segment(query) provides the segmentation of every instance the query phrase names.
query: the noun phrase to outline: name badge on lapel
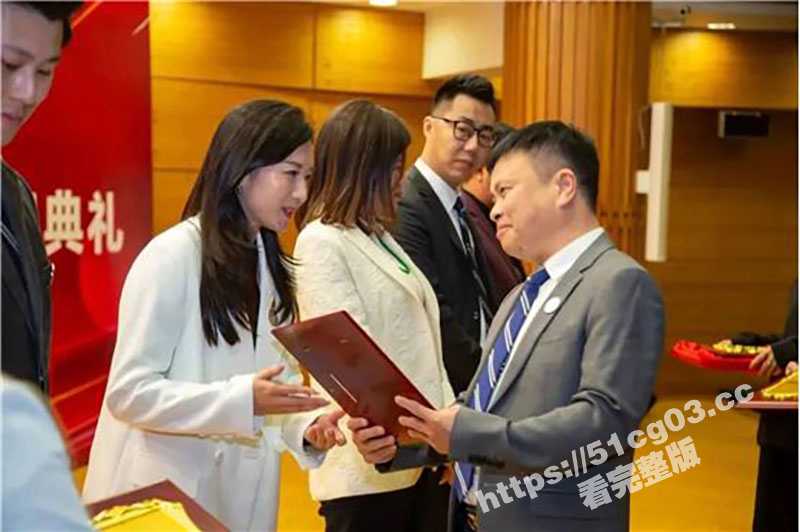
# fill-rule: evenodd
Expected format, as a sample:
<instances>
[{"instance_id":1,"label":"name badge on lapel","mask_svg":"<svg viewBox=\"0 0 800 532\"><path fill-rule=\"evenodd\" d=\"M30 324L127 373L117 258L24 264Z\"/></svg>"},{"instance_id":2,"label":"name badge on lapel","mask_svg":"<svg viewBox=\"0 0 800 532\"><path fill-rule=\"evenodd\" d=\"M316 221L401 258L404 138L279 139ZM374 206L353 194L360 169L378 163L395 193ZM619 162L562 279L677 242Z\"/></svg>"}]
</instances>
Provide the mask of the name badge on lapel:
<instances>
[{"instance_id":1,"label":"name badge on lapel","mask_svg":"<svg viewBox=\"0 0 800 532\"><path fill-rule=\"evenodd\" d=\"M547 314L551 314L557 310L561 303L561 299L557 297L553 297L545 302L543 309L543 312Z\"/></svg>"}]
</instances>

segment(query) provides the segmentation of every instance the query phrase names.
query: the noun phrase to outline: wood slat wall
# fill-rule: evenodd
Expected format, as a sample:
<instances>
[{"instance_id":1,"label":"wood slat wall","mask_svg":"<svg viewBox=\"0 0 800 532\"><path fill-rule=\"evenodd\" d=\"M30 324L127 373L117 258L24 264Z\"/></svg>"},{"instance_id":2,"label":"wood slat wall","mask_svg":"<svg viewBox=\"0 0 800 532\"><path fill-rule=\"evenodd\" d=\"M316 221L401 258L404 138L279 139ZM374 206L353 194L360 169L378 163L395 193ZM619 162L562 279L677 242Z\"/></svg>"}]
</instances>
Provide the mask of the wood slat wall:
<instances>
[{"instance_id":1,"label":"wood slat wall","mask_svg":"<svg viewBox=\"0 0 800 532\"><path fill-rule=\"evenodd\" d=\"M508 2L506 8L504 83L504 119L517 126L538 120L557 119L572 123L593 137L597 143L601 167L598 214L601 222L621 248L638 257L642 253L641 203L634 193L634 177L639 158L637 124L640 110L646 105L648 76L650 31L650 4L631 2Z\"/></svg>"},{"instance_id":2,"label":"wood slat wall","mask_svg":"<svg viewBox=\"0 0 800 532\"><path fill-rule=\"evenodd\" d=\"M256 98L280 99L301 107L317 129L335 106L351 98L369 98L397 112L405 121L413 138L406 157L409 165L420 152L423 142L421 122L428 110L434 85L421 79L424 20L423 14L301 3L201 2L156 2L151 5L150 27L152 68L154 232L158 232L176 223L215 129L225 113L238 104ZM296 233L291 229L282 238L291 249Z\"/></svg>"}]
</instances>

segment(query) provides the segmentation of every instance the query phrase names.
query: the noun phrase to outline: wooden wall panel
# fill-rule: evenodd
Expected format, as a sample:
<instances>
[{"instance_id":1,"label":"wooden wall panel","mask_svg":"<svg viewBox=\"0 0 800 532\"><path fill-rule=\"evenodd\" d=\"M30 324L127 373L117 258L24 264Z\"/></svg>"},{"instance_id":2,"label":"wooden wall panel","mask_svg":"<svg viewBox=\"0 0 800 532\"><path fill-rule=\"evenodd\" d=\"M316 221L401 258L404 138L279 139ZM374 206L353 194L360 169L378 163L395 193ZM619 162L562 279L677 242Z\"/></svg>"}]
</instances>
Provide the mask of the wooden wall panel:
<instances>
[{"instance_id":1,"label":"wooden wall panel","mask_svg":"<svg viewBox=\"0 0 800 532\"><path fill-rule=\"evenodd\" d=\"M309 92L283 90L271 88L177 80L154 78L152 85L154 166L158 169L197 169L201 165L212 136L221 119L235 106L253 99L262 98L282 100L302 108L308 114L309 107Z\"/></svg>"},{"instance_id":2,"label":"wooden wall panel","mask_svg":"<svg viewBox=\"0 0 800 532\"><path fill-rule=\"evenodd\" d=\"M778 332L782 329L788 302L788 292L797 274L798 255L797 234L798 207L797 202L797 116L795 112L772 112L770 136L756 139L718 139L716 127L717 112L712 110L677 108L674 117L672 175L668 233L668 262L646 264L661 286L666 306L668 347L680 338L711 342L743 330ZM704 372L667 360L660 373L658 387L661 393L686 392L713 392L720 388L747 381L742 375Z\"/></svg>"},{"instance_id":3,"label":"wooden wall panel","mask_svg":"<svg viewBox=\"0 0 800 532\"><path fill-rule=\"evenodd\" d=\"M150 25L153 76L164 76L190 79L223 81L280 87L312 88L313 74L314 5L304 3L207 2L153 2L151 6Z\"/></svg>"},{"instance_id":4,"label":"wooden wall panel","mask_svg":"<svg viewBox=\"0 0 800 532\"><path fill-rule=\"evenodd\" d=\"M316 37L315 87L319 89L349 92L387 94L432 95L431 85L421 79L424 30L424 15L419 13L349 8L320 5L318 9Z\"/></svg>"},{"instance_id":5,"label":"wooden wall panel","mask_svg":"<svg viewBox=\"0 0 800 532\"><path fill-rule=\"evenodd\" d=\"M797 109L798 58L797 32L720 32L677 30L654 30L650 94L651 101L668 101L680 106L782 109Z\"/></svg>"},{"instance_id":6,"label":"wooden wall panel","mask_svg":"<svg viewBox=\"0 0 800 532\"><path fill-rule=\"evenodd\" d=\"M180 216L199 171L195 170L173 170L155 169L153 175L154 184L159 185L153 187L153 202L158 208L153 210L153 232L157 234L180 221Z\"/></svg>"},{"instance_id":7,"label":"wooden wall panel","mask_svg":"<svg viewBox=\"0 0 800 532\"><path fill-rule=\"evenodd\" d=\"M286 101L304 109L316 130L335 106L351 98L370 98L398 113L405 121L412 135L412 143L407 153L408 165L420 154L423 142L421 127L422 119L428 111L433 85L420 80L424 18L421 14L298 3L195 3L172 2L153 4L151 22L154 179L154 228L157 233L176 222L219 121L234 106L255 98L268 98ZM296 231L293 227L282 236L288 249L292 248ZM327 81L317 88L314 83L315 73L326 73ZM329 58L330 65L320 65L319 51Z\"/></svg>"},{"instance_id":8,"label":"wooden wall panel","mask_svg":"<svg viewBox=\"0 0 800 532\"><path fill-rule=\"evenodd\" d=\"M518 126L538 120L558 119L575 125L595 139L600 161L599 219L620 247L635 256L641 256L641 202L634 194L634 176L639 164L637 121L640 109L646 104L649 72L650 4L629 2L508 2L506 6L504 120Z\"/></svg>"}]
</instances>

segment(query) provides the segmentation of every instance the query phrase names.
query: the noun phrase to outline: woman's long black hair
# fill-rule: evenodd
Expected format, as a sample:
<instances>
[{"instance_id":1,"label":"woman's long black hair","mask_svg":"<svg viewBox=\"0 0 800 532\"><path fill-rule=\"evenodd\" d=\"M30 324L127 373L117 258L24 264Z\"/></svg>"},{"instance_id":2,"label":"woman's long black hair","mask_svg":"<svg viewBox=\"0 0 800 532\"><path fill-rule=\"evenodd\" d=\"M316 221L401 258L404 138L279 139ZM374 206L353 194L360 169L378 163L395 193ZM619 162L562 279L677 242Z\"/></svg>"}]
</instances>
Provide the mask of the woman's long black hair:
<instances>
[{"instance_id":1,"label":"woman's long black hair","mask_svg":"<svg viewBox=\"0 0 800 532\"><path fill-rule=\"evenodd\" d=\"M252 331L257 330L258 288L258 264L257 247L249 232L249 224L236 192L241 180L254 170L281 162L295 150L312 139L313 132L301 109L279 101L255 100L238 106L226 116L216 130L198 178L183 210L183 220L199 214L202 246L202 267L200 289L200 302L204 335L209 345L217 345L220 333L230 346L240 341L233 322ZM280 300L270 311L270 321L275 324L294 319L298 314L292 272L292 258L282 251L277 233L262 226L260 233L265 249L267 264Z\"/></svg>"}]
</instances>

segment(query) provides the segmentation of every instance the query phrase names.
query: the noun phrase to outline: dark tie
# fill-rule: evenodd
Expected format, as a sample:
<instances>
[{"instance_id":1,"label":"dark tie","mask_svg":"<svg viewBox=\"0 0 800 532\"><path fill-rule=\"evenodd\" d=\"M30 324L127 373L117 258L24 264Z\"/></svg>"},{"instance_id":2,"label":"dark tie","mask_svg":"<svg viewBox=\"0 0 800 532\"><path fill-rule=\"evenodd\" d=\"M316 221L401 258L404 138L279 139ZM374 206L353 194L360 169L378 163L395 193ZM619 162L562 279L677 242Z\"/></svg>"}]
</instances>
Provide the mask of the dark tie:
<instances>
[{"instance_id":1,"label":"dark tie","mask_svg":"<svg viewBox=\"0 0 800 532\"><path fill-rule=\"evenodd\" d=\"M459 225L461 239L465 253L468 257L470 261L471 271L473 278L478 288L478 294L479 304L487 324L491 321L493 314L488 304L488 295L487 290L479 271L472 234L466 219L467 214L461 198L458 197L454 206L456 212Z\"/></svg>"},{"instance_id":2,"label":"dark tie","mask_svg":"<svg viewBox=\"0 0 800 532\"><path fill-rule=\"evenodd\" d=\"M479 412L487 411L494 391L506 366L509 357L524 322L529 313L542 285L549 279L549 275L545 269L540 269L525 282L517 302L503 328L498 335L493 348L480 372L475 386L466 403L467 406ZM474 466L466 462L456 462L455 466L457 495L462 502L471 486L474 474Z\"/></svg>"}]
</instances>

